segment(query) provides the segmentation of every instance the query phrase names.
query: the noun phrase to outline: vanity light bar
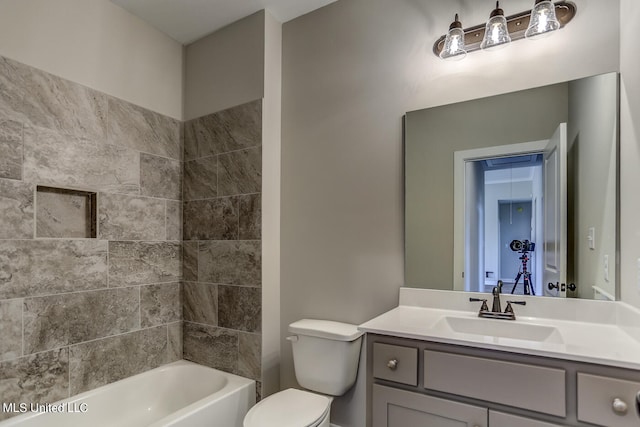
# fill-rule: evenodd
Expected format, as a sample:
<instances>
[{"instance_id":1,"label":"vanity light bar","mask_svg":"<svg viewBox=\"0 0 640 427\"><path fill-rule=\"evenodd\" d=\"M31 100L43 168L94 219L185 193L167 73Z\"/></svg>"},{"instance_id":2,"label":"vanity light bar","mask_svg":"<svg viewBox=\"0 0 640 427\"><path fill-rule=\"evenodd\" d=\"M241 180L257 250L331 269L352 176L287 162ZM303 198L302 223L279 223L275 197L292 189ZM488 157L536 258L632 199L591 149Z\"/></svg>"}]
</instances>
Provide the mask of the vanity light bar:
<instances>
[{"instance_id":1,"label":"vanity light bar","mask_svg":"<svg viewBox=\"0 0 640 427\"><path fill-rule=\"evenodd\" d=\"M531 9L523 12L506 17L508 31L512 41L523 39L531 18ZM465 49L467 53L479 50L485 34L486 23L464 29L465 43ZM576 13L577 9L575 4L569 1L561 1L554 3L557 20L560 22L560 28L562 28L573 19ZM433 48L433 52L438 58L444 47L446 34L440 37L434 44Z\"/></svg>"}]
</instances>

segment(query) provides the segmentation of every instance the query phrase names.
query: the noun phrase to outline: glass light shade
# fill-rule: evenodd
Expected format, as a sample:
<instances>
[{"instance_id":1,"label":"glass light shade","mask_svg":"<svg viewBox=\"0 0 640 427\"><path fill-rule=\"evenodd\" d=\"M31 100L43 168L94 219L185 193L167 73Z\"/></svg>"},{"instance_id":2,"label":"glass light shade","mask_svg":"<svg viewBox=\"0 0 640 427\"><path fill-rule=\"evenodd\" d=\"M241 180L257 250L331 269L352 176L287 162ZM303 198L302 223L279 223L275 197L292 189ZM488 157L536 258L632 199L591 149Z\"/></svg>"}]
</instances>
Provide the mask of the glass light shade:
<instances>
[{"instance_id":1,"label":"glass light shade","mask_svg":"<svg viewBox=\"0 0 640 427\"><path fill-rule=\"evenodd\" d=\"M556 30L560 28L560 24L556 16L554 4L550 1L543 1L535 4L535 5L531 13L531 17L529 25L525 33L525 38L533 38Z\"/></svg>"},{"instance_id":2,"label":"glass light shade","mask_svg":"<svg viewBox=\"0 0 640 427\"><path fill-rule=\"evenodd\" d=\"M440 53L440 58L447 60L461 60L466 56L467 52L465 49L465 40L464 31L460 28L453 28L449 30L449 31L445 39L444 45L442 50Z\"/></svg>"},{"instance_id":3,"label":"glass light shade","mask_svg":"<svg viewBox=\"0 0 640 427\"><path fill-rule=\"evenodd\" d=\"M486 25L484 38L481 44L481 49L487 49L499 46L511 42L511 39L508 31L506 18L502 15L495 15L489 19Z\"/></svg>"}]
</instances>

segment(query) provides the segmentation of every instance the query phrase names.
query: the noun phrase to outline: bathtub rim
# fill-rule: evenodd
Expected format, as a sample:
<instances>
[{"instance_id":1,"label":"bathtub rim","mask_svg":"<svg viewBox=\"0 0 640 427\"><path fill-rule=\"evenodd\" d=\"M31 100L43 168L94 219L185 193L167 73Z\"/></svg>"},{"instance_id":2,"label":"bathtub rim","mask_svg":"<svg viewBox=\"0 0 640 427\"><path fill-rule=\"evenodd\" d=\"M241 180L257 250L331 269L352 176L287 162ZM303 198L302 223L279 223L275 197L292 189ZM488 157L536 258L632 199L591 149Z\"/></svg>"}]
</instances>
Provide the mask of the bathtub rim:
<instances>
[{"instance_id":1,"label":"bathtub rim","mask_svg":"<svg viewBox=\"0 0 640 427\"><path fill-rule=\"evenodd\" d=\"M73 404L101 392L117 383L121 385L129 383L140 379L141 376L149 375L155 372L160 372L168 370L172 368L183 366L193 366L207 370L211 370L227 378L227 382L224 387L217 391L191 403L167 415L152 422L148 427L153 427L161 423L174 422L194 413L196 408L203 408L218 402L228 396L245 388L250 387L250 397L252 401L250 407L255 404L255 397L256 381L254 380L186 360L182 359L174 362L168 363L163 365L99 387L50 403L53 405L64 403ZM42 416L46 416L48 413L34 413L26 412L0 421L0 427L20 427L22 422Z\"/></svg>"}]
</instances>

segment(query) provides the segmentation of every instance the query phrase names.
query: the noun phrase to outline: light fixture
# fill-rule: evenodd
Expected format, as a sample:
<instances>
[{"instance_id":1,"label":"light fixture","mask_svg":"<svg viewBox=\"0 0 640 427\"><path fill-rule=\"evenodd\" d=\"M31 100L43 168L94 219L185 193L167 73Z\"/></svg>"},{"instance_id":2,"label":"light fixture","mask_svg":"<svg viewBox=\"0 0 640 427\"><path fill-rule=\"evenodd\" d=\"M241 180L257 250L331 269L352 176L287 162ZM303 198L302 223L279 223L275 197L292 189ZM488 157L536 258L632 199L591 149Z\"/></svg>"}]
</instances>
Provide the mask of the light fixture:
<instances>
[{"instance_id":1,"label":"light fixture","mask_svg":"<svg viewBox=\"0 0 640 427\"><path fill-rule=\"evenodd\" d=\"M466 56L465 43L465 37L461 22L459 20L457 13L454 20L450 26L444 42L444 46L439 56L443 59L450 60L458 60L462 59Z\"/></svg>"},{"instance_id":2,"label":"light fixture","mask_svg":"<svg viewBox=\"0 0 640 427\"><path fill-rule=\"evenodd\" d=\"M548 0L536 0L533 9L505 17L498 3L491 13L489 22L463 29L456 15L456 19L451 25L447 34L443 35L434 43L433 50L434 54L443 59L462 59L469 53L479 50L507 44L507 37L513 42L525 38L535 38L541 35L549 33L563 27L572 20L576 13L576 5L570 1L558 1L554 3ZM506 20L506 32L503 25ZM464 36L460 36L460 30Z\"/></svg>"},{"instance_id":3,"label":"light fixture","mask_svg":"<svg viewBox=\"0 0 640 427\"><path fill-rule=\"evenodd\" d=\"M555 8L553 4L550 0L536 0L534 7L531 13L531 17L528 28L525 33L525 38L533 38L540 35L547 34L560 28L560 24L556 16Z\"/></svg>"},{"instance_id":4,"label":"light fixture","mask_svg":"<svg viewBox=\"0 0 640 427\"><path fill-rule=\"evenodd\" d=\"M481 49L488 49L503 45L511 42L511 39L507 25L507 21L504 15L504 11L499 6L498 0L496 3L496 8L491 12L489 21L486 23L485 34L481 45Z\"/></svg>"}]
</instances>

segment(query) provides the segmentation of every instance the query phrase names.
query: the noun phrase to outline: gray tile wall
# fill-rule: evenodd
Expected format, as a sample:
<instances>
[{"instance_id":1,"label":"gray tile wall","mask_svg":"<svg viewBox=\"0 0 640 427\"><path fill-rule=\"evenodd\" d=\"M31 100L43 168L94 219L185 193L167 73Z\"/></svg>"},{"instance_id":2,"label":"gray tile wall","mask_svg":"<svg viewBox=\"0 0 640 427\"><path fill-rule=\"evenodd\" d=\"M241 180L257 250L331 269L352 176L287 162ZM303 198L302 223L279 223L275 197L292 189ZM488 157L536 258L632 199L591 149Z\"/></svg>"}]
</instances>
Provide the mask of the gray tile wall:
<instances>
[{"instance_id":1,"label":"gray tile wall","mask_svg":"<svg viewBox=\"0 0 640 427\"><path fill-rule=\"evenodd\" d=\"M262 124L261 99L243 105L189 121L184 124L183 257L183 313L184 317L183 352L185 359L257 380L259 391L261 378L261 243Z\"/></svg>"},{"instance_id":2,"label":"gray tile wall","mask_svg":"<svg viewBox=\"0 0 640 427\"><path fill-rule=\"evenodd\" d=\"M3 402L49 403L182 358L181 242L182 228L182 148L180 122L8 59L0 58L0 395ZM36 211L50 213L49 223L62 214L55 197L39 197L36 204L36 184L98 192L98 239L84 239L68 237L37 238L36 229ZM226 162L225 195L233 188L256 188L255 170L244 171L253 175L246 185L232 182L241 172L231 158ZM229 318L243 328L256 329L254 310L245 309ZM228 200L236 217L235 239L239 236L237 215L243 208L246 213L243 223L256 224L238 198ZM193 317L208 327L218 323L203 307ZM236 154L245 165L257 161L255 152ZM208 277L214 277L209 251L202 254ZM206 288L189 296L202 295L206 303L216 300L217 294L208 294ZM235 331L237 344L254 349L249 337L239 338ZM55 229L72 234L73 227L62 224ZM250 371L244 362L233 366L240 372ZM253 296L235 295L238 304ZM198 194L200 185L195 182L190 194ZM211 168L205 161L196 171ZM203 226L195 225L192 233L199 233ZM198 253L191 246L188 254ZM0 412L0 420L9 416Z\"/></svg>"},{"instance_id":3,"label":"gray tile wall","mask_svg":"<svg viewBox=\"0 0 640 427\"><path fill-rule=\"evenodd\" d=\"M261 99L184 123L184 131L180 122L0 56L0 264L0 395L3 401L49 403L179 359L183 358L261 381ZM83 225L65 223L69 209L80 212L85 208L78 202L36 192L37 185L97 192L97 239L77 238ZM9 415L0 413L0 421Z\"/></svg>"}]
</instances>

